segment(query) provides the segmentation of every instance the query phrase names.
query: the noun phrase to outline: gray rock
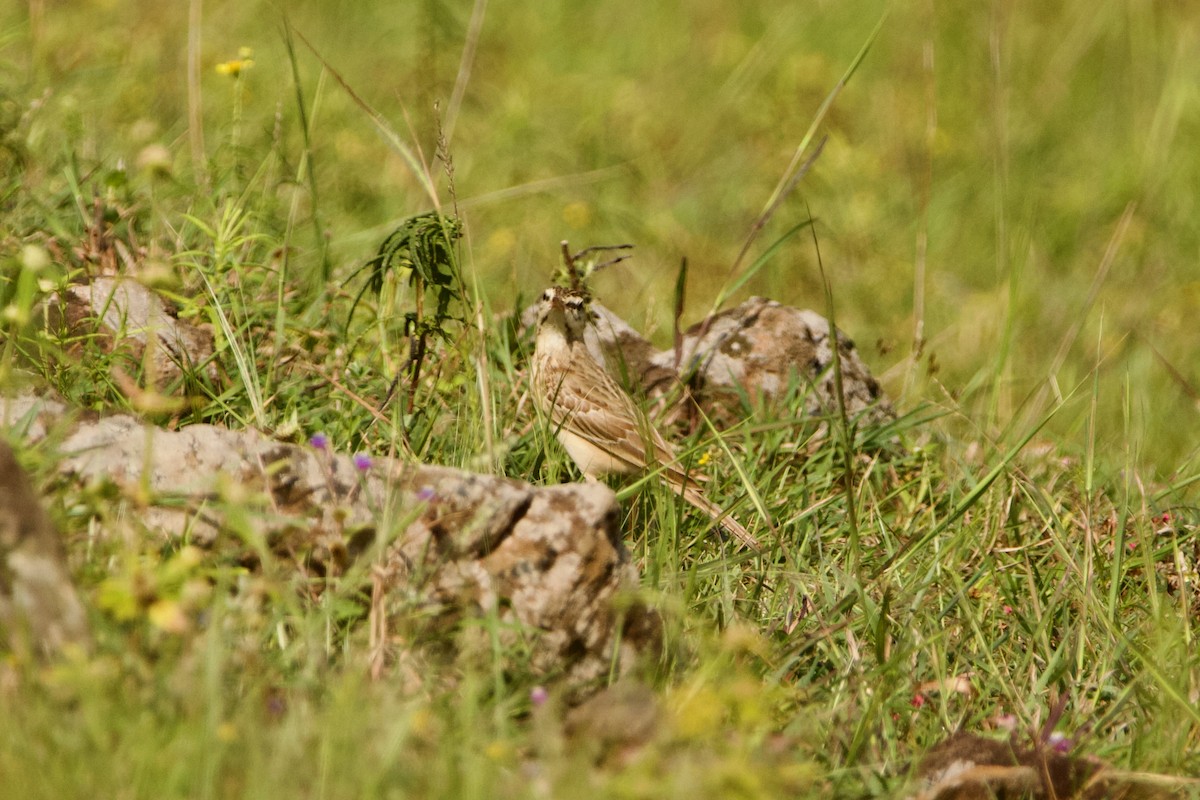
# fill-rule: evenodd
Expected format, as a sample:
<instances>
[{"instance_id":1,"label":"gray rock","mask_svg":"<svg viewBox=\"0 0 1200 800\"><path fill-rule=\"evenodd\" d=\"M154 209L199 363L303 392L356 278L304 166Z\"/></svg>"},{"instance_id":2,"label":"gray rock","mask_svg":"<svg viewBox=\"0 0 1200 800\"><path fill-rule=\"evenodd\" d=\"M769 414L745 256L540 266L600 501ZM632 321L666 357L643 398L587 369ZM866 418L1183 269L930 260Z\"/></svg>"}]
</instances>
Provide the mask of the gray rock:
<instances>
[{"instance_id":1,"label":"gray rock","mask_svg":"<svg viewBox=\"0 0 1200 800\"><path fill-rule=\"evenodd\" d=\"M58 400L40 396L32 393L25 392L11 396L0 396L0 425L11 432L13 438L34 441L42 439L47 435L49 426L67 414L67 407Z\"/></svg>"},{"instance_id":2,"label":"gray rock","mask_svg":"<svg viewBox=\"0 0 1200 800\"><path fill-rule=\"evenodd\" d=\"M535 671L564 675L577 687L608 674L614 662L628 668L643 649L658 647L657 618L636 603L616 602L638 586L638 577L621 545L615 496L606 486L595 484L536 487L520 481L386 459L373 459L370 464L313 447L280 443L251 430L234 431L204 424L167 432L125 414L72 424L61 440L59 471L82 484L112 483L136 499L140 523L166 537L186 536L200 546L219 547L230 523L225 512L237 513L242 532L249 521L256 536L277 554L292 557L299 567L319 575L341 575L360 563L370 565L384 595L382 607L371 610L404 627L415 603L440 624L481 613L496 615L503 638L525 641Z\"/></svg>"},{"instance_id":3,"label":"gray rock","mask_svg":"<svg viewBox=\"0 0 1200 800\"><path fill-rule=\"evenodd\" d=\"M689 381L696 401L712 415L720 416L745 393L752 400L770 403L783 397L795 379L809 386L804 412L813 417L838 413L837 387L833 367L833 342L828 321L814 311L797 309L760 297L754 297L691 328L683 336L680 363L683 374L693 376ZM848 415L876 425L894 418L894 411L856 349L852 340L839 330L837 338L843 394ZM663 368L674 363L674 351L659 353L652 362Z\"/></svg>"},{"instance_id":4,"label":"gray rock","mask_svg":"<svg viewBox=\"0 0 1200 800\"><path fill-rule=\"evenodd\" d=\"M42 307L47 328L70 342L85 337L95 337L104 352L119 352L144 365L148 384L161 389L177 383L187 371L201 369L215 383L219 374L213 361L214 341L211 329L205 325L194 325L171 314L161 297L131 278L96 276L86 283L72 284L62 292L50 295ZM77 343L67 349L80 349Z\"/></svg>"}]
</instances>

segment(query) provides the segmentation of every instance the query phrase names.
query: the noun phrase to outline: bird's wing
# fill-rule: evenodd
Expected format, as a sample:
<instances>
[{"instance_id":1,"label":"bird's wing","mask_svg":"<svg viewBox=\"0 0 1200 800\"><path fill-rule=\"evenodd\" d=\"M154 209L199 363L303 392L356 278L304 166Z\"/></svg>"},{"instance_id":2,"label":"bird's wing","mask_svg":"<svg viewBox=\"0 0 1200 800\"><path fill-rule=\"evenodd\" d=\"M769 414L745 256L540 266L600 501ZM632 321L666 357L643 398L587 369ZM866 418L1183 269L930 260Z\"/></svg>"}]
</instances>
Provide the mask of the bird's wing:
<instances>
[{"instance_id":1,"label":"bird's wing","mask_svg":"<svg viewBox=\"0 0 1200 800\"><path fill-rule=\"evenodd\" d=\"M583 355L561 374L561 381L549 390L555 393L549 409L553 423L583 438L617 458L639 468L646 466L648 449L657 458L674 458L671 449L658 432L649 427L629 396L589 356Z\"/></svg>"}]
</instances>

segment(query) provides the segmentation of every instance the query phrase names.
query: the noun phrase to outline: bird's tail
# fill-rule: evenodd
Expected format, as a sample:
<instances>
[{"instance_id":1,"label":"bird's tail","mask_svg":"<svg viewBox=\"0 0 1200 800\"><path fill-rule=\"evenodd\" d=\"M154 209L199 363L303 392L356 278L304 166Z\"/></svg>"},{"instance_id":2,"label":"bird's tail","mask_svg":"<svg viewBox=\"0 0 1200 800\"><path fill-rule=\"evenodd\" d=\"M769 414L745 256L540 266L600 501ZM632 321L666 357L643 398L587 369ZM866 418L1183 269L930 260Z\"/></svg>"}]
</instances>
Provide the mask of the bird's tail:
<instances>
[{"instance_id":1,"label":"bird's tail","mask_svg":"<svg viewBox=\"0 0 1200 800\"><path fill-rule=\"evenodd\" d=\"M685 500L708 515L730 534L734 536L747 546L756 551L761 551L762 547L760 543L747 529L720 507L713 503L689 480L686 484L678 485L672 482L676 489Z\"/></svg>"}]
</instances>

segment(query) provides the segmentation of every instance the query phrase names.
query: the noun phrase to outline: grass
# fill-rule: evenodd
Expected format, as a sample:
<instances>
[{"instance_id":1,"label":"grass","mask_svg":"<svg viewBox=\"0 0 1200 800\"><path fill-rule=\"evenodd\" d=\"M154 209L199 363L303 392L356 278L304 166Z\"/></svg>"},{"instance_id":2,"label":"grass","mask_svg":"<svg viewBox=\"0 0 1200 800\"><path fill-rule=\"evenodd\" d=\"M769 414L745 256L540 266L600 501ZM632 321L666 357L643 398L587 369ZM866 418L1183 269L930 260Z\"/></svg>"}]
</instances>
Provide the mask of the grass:
<instances>
[{"instance_id":1,"label":"grass","mask_svg":"<svg viewBox=\"0 0 1200 800\"><path fill-rule=\"evenodd\" d=\"M860 430L816 444L786 409L758 410L742 428L693 442L721 465L713 491L730 502L754 489L777 524L772 534L746 498L737 514L776 549L756 559L710 540L705 525L657 484L619 485L627 544L667 628L667 657L639 669L661 706L658 732L634 754L565 735L567 712L552 677L531 674L522 651L490 648L487 618L447 631L407 630L417 648L382 681L370 682L361 581L331 578L317 598L282 558L248 574L237 550L256 533L253 509L231 516L230 544L200 554L150 535L137 523L138 498L54 478L54 439L21 450L68 542L72 567L93 608L96 652L41 666L10 656L0 669L0 796L472 797L886 795L902 787L910 762L954 730L1036 729L1065 697L1059 729L1082 751L1129 769L1196 775L1197 460L1195 375L1187 333L1199 296L1194 201L1198 18L1183 7L1070 1L1051 9L976 6L950 14L929 4L896 5L816 130L829 139L799 186L774 212L743 264L779 246L738 292L831 311L906 413L892 430ZM677 263L690 260L685 324L698 319L737 279L728 270L823 104L880 22L882 3L630 9L619 3L552 10L541 4L295 4L286 23L272 6L203 7L198 23L184 5L81 3L68 17L34 2L0 12L0 85L2 386L19 384L30 369L79 407L142 412L158 423L252 425L294 442L324 431L337 448L408 457L547 483L573 478L573 467L521 407L525 347L512 316L548 282L562 238L580 245L634 241L634 259L596 276L599 298L666 346ZM111 375L142 368L87 341L57 342L37 333L34 304L64 281L110 264L135 272L173 298L181 317L213 326L221 386L198 365L186 382L189 404L165 412L123 395ZM452 262L461 284L443 316L402 270L390 270L350 314L360 283L345 283L401 221L438 205L465 225ZM421 302L431 329L425 366L379 422L370 411L411 362L402 322ZM785 236L812 215L821 259L808 232ZM552 699L535 707L529 692L544 682ZM173 629L162 609L178 609L187 623Z\"/></svg>"}]
</instances>

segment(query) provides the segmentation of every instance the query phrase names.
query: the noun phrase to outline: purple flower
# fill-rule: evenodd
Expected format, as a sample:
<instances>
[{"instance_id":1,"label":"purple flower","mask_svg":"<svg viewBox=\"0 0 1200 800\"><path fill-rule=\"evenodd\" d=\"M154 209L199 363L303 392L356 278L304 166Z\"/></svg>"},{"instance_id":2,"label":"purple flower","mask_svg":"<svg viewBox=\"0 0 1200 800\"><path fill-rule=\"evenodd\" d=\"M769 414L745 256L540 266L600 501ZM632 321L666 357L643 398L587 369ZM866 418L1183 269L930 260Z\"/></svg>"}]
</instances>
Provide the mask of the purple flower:
<instances>
[{"instance_id":1,"label":"purple flower","mask_svg":"<svg viewBox=\"0 0 1200 800\"><path fill-rule=\"evenodd\" d=\"M549 694L545 687L539 685L534 687L530 693L530 701L534 707L539 707L545 704L549 698Z\"/></svg>"},{"instance_id":2,"label":"purple flower","mask_svg":"<svg viewBox=\"0 0 1200 800\"><path fill-rule=\"evenodd\" d=\"M310 438L309 442L312 447L318 450L324 450L328 447L329 441L327 436L322 433L317 433Z\"/></svg>"},{"instance_id":3,"label":"purple flower","mask_svg":"<svg viewBox=\"0 0 1200 800\"><path fill-rule=\"evenodd\" d=\"M370 457L366 454L360 453L356 453L353 457L353 462L356 469L363 472L367 471L372 467L373 463Z\"/></svg>"},{"instance_id":4,"label":"purple flower","mask_svg":"<svg viewBox=\"0 0 1200 800\"><path fill-rule=\"evenodd\" d=\"M1047 742L1053 751L1064 754L1070 751L1074 744L1073 740L1067 737L1062 732L1054 731L1049 736Z\"/></svg>"},{"instance_id":5,"label":"purple flower","mask_svg":"<svg viewBox=\"0 0 1200 800\"><path fill-rule=\"evenodd\" d=\"M416 491L416 495L417 499L423 502L429 502L433 501L436 495L435 491L431 487L425 486Z\"/></svg>"}]
</instances>

